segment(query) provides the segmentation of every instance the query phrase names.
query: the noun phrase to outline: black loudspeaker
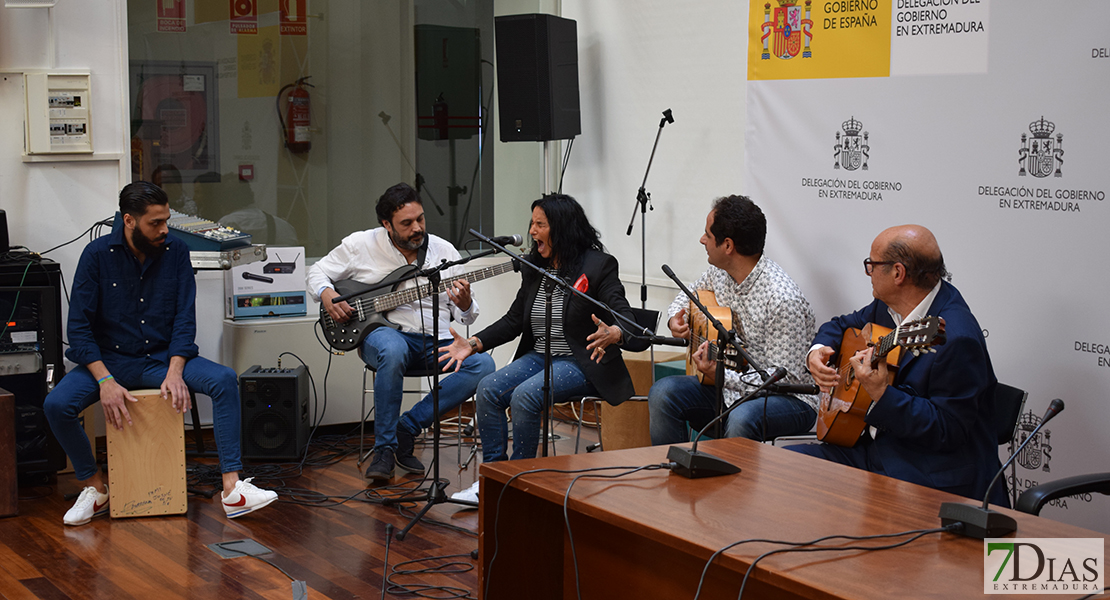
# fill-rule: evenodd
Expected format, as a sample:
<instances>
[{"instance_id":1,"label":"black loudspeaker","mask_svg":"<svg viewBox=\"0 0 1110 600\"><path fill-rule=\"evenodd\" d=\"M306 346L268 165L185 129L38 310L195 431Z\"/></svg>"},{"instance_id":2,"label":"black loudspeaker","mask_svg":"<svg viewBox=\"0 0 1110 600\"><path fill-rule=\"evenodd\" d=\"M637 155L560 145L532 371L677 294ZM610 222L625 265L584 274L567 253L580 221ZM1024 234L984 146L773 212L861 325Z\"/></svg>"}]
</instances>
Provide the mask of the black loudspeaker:
<instances>
[{"instance_id":1,"label":"black loudspeaker","mask_svg":"<svg viewBox=\"0 0 1110 600\"><path fill-rule=\"evenodd\" d=\"M525 14L496 17L495 24L500 138L501 142L522 141L542 141L571 138L581 133L576 21L544 14Z\"/></svg>"},{"instance_id":2,"label":"black loudspeaker","mask_svg":"<svg viewBox=\"0 0 1110 600\"><path fill-rule=\"evenodd\" d=\"M242 458L297 461L303 455L309 432L308 391L309 382L306 369L303 365L293 369L262 368L256 364L239 376L242 407Z\"/></svg>"}]
</instances>

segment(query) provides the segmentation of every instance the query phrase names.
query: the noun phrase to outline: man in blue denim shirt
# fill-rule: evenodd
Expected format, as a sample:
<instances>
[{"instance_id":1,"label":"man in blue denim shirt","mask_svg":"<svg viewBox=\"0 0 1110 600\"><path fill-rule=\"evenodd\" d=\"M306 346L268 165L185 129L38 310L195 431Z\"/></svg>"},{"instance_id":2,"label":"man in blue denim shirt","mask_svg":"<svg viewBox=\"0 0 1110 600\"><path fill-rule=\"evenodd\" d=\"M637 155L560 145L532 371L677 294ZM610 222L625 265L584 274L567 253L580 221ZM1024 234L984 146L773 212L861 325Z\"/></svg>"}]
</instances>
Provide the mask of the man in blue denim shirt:
<instances>
[{"instance_id":1,"label":"man in blue denim shirt","mask_svg":"<svg viewBox=\"0 0 1110 600\"><path fill-rule=\"evenodd\" d=\"M77 415L99 399L108 426L121 429L132 424L126 403L137 401L127 390L158 387L178 413L191 410L189 388L213 399L214 427L223 481L222 501L227 517L232 519L270 504L278 495L241 480L240 409L236 372L199 356L195 340L195 280L186 245L168 239L169 201L163 189L143 180L128 185L120 192L120 213L110 235L95 240L85 247L74 277L67 330L70 344L65 356L79 365L66 375L44 401L45 412L52 429L69 458L84 489L64 518L65 525L80 525L108 512L109 493Z\"/></svg>"}]
</instances>

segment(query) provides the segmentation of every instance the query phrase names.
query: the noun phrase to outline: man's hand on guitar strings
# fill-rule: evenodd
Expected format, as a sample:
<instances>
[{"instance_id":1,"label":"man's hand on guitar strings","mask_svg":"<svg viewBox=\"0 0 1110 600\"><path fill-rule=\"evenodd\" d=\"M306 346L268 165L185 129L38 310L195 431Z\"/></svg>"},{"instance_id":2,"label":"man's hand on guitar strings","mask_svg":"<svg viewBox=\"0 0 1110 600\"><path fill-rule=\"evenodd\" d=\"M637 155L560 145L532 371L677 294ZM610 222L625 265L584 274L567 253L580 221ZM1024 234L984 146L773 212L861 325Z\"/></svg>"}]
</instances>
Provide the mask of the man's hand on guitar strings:
<instances>
[{"instance_id":1,"label":"man's hand on guitar strings","mask_svg":"<svg viewBox=\"0 0 1110 600\"><path fill-rule=\"evenodd\" d=\"M699 371L707 375L715 375L716 371L716 361L708 360L708 355L709 341L704 341L692 355L692 359Z\"/></svg>"},{"instance_id":2,"label":"man's hand on guitar strings","mask_svg":"<svg viewBox=\"0 0 1110 600\"><path fill-rule=\"evenodd\" d=\"M873 401L879 401L888 385L888 367L885 360L878 361L875 368L871 367L874 346L859 351L849 359L856 376L859 380L861 386L868 394Z\"/></svg>"},{"instance_id":3,"label":"man's hand on guitar strings","mask_svg":"<svg viewBox=\"0 0 1110 600\"><path fill-rule=\"evenodd\" d=\"M470 289L470 283L464 279L454 281L451 287L447 288L446 292L451 302L461 310L465 312L469 310L471 305L472 299Z\"/></svg>"},{"instance_id":4,"label":"man's hand on guitar strings","mask_svg":"<svg viewBox=\"0 0 1110 600\"><path fill-rule=\"evenodd\" d=\"M338 292L331 288L325 288L321 294L321 301L326 311L336 322L343 323L347 321L353 312L353 308L345 301L342 301L337 304L333 304L332 299L340 295Z\"/></svg>"},{"instance_id":5,"label":"man's hand on guitar strings","mask_svg":"<svg viewBox=\"0 0 1110 600\"><path fill-rule=\"evenodd\" d=\"M830 391L836 387L840 382L838 370L827 364L835 352L831 347L823 346L812 350L807 357L807 366L816 383L822 390Z\"/></svg>"}]
</instances>

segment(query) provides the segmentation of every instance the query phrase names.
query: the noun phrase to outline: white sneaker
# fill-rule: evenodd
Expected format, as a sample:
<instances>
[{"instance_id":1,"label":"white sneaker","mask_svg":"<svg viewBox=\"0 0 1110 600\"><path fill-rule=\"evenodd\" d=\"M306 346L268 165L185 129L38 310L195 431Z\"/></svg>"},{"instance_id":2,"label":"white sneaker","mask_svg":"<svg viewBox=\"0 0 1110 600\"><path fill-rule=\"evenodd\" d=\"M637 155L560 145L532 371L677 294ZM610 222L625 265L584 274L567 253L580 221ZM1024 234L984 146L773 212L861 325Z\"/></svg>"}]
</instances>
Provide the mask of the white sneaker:
<instances>
[{"instance_id":1,"label":"white sneaker","mask_svg":"<svg viewBox=\"0 0 1110 600\"><path fill-rule=\"evenodd\" d=\"M480 481L475 481L471 486L464 490L455 493L451 495L451 500L458 500L472 502L476 504L479 502Z\"/></svg>"},{"instance_id":2,"label":"white sneaker","mask_svg":"<svg viewBox=\"0 0 1110 600\"><path fill-rule=\"evenodd\" d=\"M63 519L65 525L76 526L88 523L92 518L104 515L109 512L109 493L101 493L97 491L95 487L89 486L83 489L73 507L66 512ZM105 487L106 492L109 488Z\"/></svg>"},{"instance_id":3,"label":"white sneaker","mask_svg":"<svg viewBox=\"0 0 1110 600\"><path fill-rule=\"evenodd\" d=\"M222 502L227 518L233 519L265 507L276 500L278 496L276 492L261 489L250 483L253 478L247 478L236 483L235 487L226 497L222 497Z\"/></svg>"}]
</instances>

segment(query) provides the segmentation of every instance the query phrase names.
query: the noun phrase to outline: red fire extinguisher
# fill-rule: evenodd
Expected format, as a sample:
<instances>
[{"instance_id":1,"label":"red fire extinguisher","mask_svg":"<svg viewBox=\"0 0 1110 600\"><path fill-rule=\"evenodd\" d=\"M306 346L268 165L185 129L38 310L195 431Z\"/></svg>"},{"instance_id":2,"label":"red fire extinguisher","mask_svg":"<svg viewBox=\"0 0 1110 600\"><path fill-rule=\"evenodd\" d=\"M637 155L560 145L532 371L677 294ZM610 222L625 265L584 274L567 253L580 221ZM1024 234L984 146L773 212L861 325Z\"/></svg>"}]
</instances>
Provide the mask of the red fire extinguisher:
<instances>
[{"instance_id":1,"label":"red fire extinguisher","mask_svg":"<svg viewBox=\"0 0 1110 600\"><path fill-rule=\"evenodd\" d=\"M306 76L298 79L295 83L284 86L277 95L277 107L279 119L285 132L284 139L285 146L293 153L304 153L311 149L310 130L310 95L306 87L316 87L306 81L312 76ZM288 104L285 118L282 119L281 98L285 90L293 88L288 97Z\"/></svg>"}]
</instances>

